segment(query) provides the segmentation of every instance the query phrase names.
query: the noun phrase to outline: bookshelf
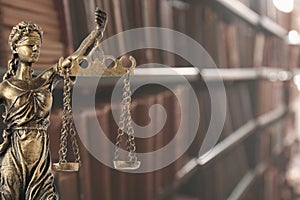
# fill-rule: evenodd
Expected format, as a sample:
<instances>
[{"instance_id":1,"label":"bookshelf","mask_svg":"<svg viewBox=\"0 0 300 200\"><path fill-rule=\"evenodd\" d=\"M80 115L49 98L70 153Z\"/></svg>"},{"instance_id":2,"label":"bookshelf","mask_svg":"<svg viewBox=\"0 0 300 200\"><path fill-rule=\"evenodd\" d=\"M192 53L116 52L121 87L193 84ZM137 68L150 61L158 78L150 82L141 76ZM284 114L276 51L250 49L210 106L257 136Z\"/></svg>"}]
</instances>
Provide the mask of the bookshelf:
<instances>
[{"instance_id":1,"label":"bookshelf","mask_svg":"<svg viewBox=\"0 0 300 200\"><path fill-rule=\"evenodd\" d=\"M229 151L236 146L242 143L249 136L261 131L266 128L285 119L286 116L291 112L291 108L283 106L273 110L263 115L249 121L229 135L229 136L217 144L212 150L209 155L203 158L191 158L176 174L176 180L169 186L166 189L162 194L158 195L156 199L167 199L177 190L188 181L190 177L194 176L203 166L208 165ZM267 168L269 164L262 162L257 164L254 169L250 169L242 178L230 195L227 199L242 199L243 194L251 184L253 184L256 178L262 175ZM232 76L232 79L228 78L228 75L222 76L224 81L232 81L237 80L235 76ZM252 79L254 76L248 73L248 78ZM242 75L240 80L246 81ZM209 80L212 80L214 76L212 74ZM297 141L293 140L292 143Z\"/></svg>"},{"instance_id":2,"label":"bookshelf","mask_svg":"<svg viewBox=\"0 0 300 200\"><path fill-rule=\"evenodd\" d=\"M238 0L232 0L234 1L228 0L215 0L214 2L223 8L228 12L242 19L246 22L254 27L254 28L261 29L270 33L284 40L286 39L287 34L287 30L286 30L281 26L272 20L268 17L264 15L259 14Z\"/></svg>"},{"instance_id":3,"label":"bookshelf","mask_svg":"<svg viewBox=\"0 0 300 200\"><path fill-rule=\"evenodd\" d=\"M136 68L133 85L141 84L150 77L153 82L158 81L170 84L184 95L186 91L184 84L177 77L184 76L196 92L202 117L194 143L178 160L165 168L150 173L138 174L130 174L115 171L100 163L80 143L85 165L79 174L57 174L56 178L58 190L62 199L77 199L94 200L100 197L105 200L116 199L174 200L183 198L188 199L267 199L280 192L282 180L270 181L270 173L275 179L284 176L285 166L292 156L292 149L297 143L296 137L288 134L285 128L286 124L293 124L294 111L292 105L296 94L293 78L299 74L299 46L291 46L287 41L287 34L289 29L296 27L292 19L293 14L283 14L271 7L270 0L209 0L203 1L187 0L183 1L175 0L131 0L126 2L115 0L78 1L56 0L40 3L42 8L53 6L60 9L44 9L56 16L53 21L59 19L60 33L53 29L48 30L56 33L49 42L45 42L47 55L42 64L49 65L62 55L66 55L75 48L93 25L88 21L93 18L93 11L96 6L103 8L109 13L109 22L104 39L124 30L146 26L156 26L174 29L187 34L205 47L219 68L215 69L207 67L197 69L181 58L166 52L150 49L131 52L139 64L150 63L163 63L172 67L172 69L162 68L153 64L146 68ZM150 119L140 113L146 112L152 104L158 103L164 106L171 118L161 132L152 138L137 141L143 151L152 151L166 144L170 139L166 135L173 136L178 126L178 106L170 91L156 85L149 85L140 89L133 97L133 116L140 124L146 124ZM205 84L223 81L227 93L228 109L223 131L219 140L208 156L199 159L198 153L207 129L211 115L209 108L211 101ZM107 137L113 141L116 124L112 120L111 112L119 106L109 104L111 92L118 78L104 78L97 89L96 106L99 123L106 124L105 128L108 132ZM50 136L53 159L57 159L58 132L60 124L61 108L61 89L58 85L54 94L56 98L53 107ZM14 1L0 3L0 10L5 8L28 11L31 7L27 4L15 6ZM83 115L81 129L89 140L88 132L94 128L89 126L90 115L87 110ZM83 87L82 97L91 95L90 87L93 82L86 80ZM5 27L0 39L4 38L3 33L10 28L1 20L0 25ZM6 54L0 53L1 65L5 65ZM55 24L47 26L48 19L42 27L57 26L57 22L48 22ZM185 106L190 103L182 94ZM0 68L0 74L4 75L5 69ZM53 53L53 49L58 47L59 51ZM155 163L163 158L157 156ZM121 40L118 48L123 48ZM185 120L193 120L187 115ZM40 11L35 11L35 17ZM162 120L157 116L157 121Z\"/></svg>"}]
</instances>

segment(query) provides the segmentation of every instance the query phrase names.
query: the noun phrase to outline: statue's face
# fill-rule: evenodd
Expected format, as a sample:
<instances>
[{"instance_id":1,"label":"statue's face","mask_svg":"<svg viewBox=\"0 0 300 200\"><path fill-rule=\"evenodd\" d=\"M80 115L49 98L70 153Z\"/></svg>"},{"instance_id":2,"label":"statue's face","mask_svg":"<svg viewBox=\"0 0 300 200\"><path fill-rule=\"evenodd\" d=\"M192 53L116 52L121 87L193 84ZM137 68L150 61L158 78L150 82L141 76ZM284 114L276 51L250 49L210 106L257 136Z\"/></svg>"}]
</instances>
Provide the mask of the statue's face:
<instances>
[{"instance_id":1,"label":"statue's face","mask_svg":"<svg viewBox=\"0 0 300 200\"><path fill-rule=\"evenodd\" d=\"M38 33L34 32L27 36L23 37L17 44L15 50L18 55L20 62L31 63L33 63L37 61L39 57L40 53L41 39Z\"/></svg>"}]
</instances>

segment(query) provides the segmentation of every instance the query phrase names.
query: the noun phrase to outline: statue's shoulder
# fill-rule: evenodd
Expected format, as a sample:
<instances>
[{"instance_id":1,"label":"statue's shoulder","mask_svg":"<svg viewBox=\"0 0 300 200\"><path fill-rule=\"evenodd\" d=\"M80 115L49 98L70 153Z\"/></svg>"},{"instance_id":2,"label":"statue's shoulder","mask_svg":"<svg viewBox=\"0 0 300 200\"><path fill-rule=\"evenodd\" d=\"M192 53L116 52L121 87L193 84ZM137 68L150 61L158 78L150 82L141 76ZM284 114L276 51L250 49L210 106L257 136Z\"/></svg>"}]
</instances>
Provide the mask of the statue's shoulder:
<instances>
[{"instance_id":1,"label":"statue's shoulder","mask_svg":"<svg viewBox=\"0 0 300 200\"><path fill-rule=\"evenodd\" d=\"M15 87L8 81L10 80L2 80L4 81L0 82L0 99L2 99L6 97L7 97L7 95L13 94L15 90Z\"/></svg>"},{"instance_id":2,"label":"statue's shoulder","mask_svg":"<svg viewBox=\"0 0 300 200\"><path fill-rule=\"evenodd\" d=\"M6 79L1 82L0 83L0 90L5 89L5 88L10 86L11 85L8 79Z\"/></svg>"},{"instance_id":3,"label":"statue's shoulder","mask_svg":"<svg viewBox=\"0 0 300 200\"><path fill-rule=\"evenodd\" d=\"M10 78L6 80L1 83L2 85L2 89L7 90L15 89L21 91L25 91L34 90L38 89L44 85L45 80L42 79L37 77L29 80L23 80L12 78ZM1 85L0 88L1 90Z\"/></svg>"},{"instance_id":4,"label":"statue's shoulder","mask_svg":"<svg viewBox=\"0 0 300 200\"><path fill-rule=\"evenodd\" d=\"M9 79L3 80L0 84L0 90L5 91L13 89L17 89L22 88L21 84L16 79L10 78Z\"/></svg>"}]
</instances>

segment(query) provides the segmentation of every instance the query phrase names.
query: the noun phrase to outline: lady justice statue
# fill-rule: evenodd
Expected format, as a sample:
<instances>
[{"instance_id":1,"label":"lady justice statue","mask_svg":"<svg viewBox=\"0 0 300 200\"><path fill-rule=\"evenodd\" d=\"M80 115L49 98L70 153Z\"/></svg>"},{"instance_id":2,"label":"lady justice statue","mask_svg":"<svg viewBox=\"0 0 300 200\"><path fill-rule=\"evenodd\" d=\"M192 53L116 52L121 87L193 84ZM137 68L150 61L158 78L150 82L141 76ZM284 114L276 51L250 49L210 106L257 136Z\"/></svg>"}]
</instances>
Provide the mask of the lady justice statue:
<instances>
[{"instance_id":1,"label":"lady justice statue","mask_svg":"<svg viewBox=\"0 0 300 200\"><path fill-rule=\"evenodd\" d=\"M13 28L9 36L9 44L12 51L12 57L8 64L8 70L4 76L3 80L0 84L0 102L5 106L4 121L7 126L3 133L4 140L0 147L0 194L1 200L48 200L59 199L56 195L53 180L53 175L51 171L51 160L49 151L47 129L49 125L49 119L52 102L52 91L58 81L62 79L63 70L72 68L71 62L88 54L91 48L95 45L97 40L101 38L107 22L105 12L97 9L95 13L96 28L85 38L78 49L71 55L65 59L61 58L58 63L36 76L32 74L32 66L38 59L43 36L43 32L39 26L30 22L21 22Z\"/></svg>"}]
</instances>

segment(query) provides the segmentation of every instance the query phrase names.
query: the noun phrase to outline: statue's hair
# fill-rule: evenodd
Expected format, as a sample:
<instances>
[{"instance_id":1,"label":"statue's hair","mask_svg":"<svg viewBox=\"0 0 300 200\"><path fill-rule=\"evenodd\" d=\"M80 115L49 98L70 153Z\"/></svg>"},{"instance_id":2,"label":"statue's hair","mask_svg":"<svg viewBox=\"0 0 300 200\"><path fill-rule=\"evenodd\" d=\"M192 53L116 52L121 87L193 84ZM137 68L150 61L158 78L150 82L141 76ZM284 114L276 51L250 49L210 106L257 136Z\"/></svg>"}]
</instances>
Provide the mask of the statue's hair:
<instances>
[{"instance_id":1,"label":"statue's hair","mask_svg":"<svg viewBox=\"0 0 300 200\"><path fill-rule=\"evenodd\" d=\"M12 51L13 50L15 49L15 46L22 37L27 36L31 33L33 32L37 32L39 35L42 42L43 33L42 29L37 25L31 22L27 22L23 21L21 22L12 28L11 32L9 36L8 42Z\"/></svg>"},{"instance_id":2,"label":"statue's hair","mask_svg":"<svg viewBox=\"0 0 300 200\"><path fill-rule=\"evenodd\" d=\"M41 42L43 37L43 32L41 28L37 25L31 22L22 21L22 22L13 27L9 36L8 43L13 53L12 57L8 62L8 70L4 75L3 80L5 80L15 75L19 61L18 54L15 53L16 45L23 37L28 36L32 33L35 32L40 36Z\"/></svg>"}]
</instances>

